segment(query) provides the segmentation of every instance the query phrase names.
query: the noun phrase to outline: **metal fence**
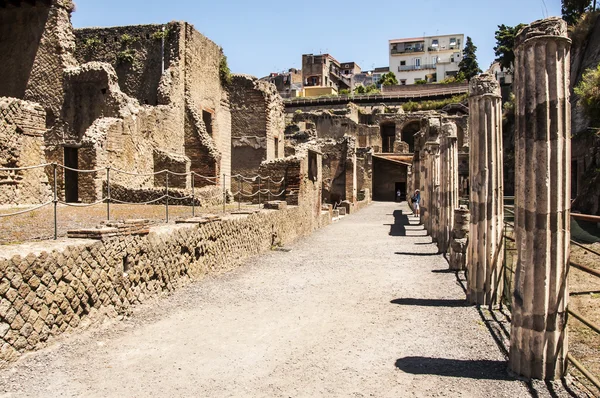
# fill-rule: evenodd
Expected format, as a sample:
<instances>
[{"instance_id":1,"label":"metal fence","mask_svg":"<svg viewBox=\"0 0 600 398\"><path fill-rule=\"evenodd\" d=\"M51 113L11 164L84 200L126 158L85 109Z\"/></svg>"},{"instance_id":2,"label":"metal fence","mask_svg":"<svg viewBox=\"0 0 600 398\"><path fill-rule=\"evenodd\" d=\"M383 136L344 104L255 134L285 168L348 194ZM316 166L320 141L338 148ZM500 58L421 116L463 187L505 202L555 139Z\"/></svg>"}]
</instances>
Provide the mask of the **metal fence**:
<instances>
[{"instance_id":1,"label":"metal fence","mask_svg":"<svg viewBox=\"0 0 600 398\"><path fill-rule=\"evenodd\" d=\"M505 306L510 312L512 309L512 295L514 288L514 277L516 270L517 255L516 242L514 238L514 205L508 204L506 202L514 201L514 197L506 197L504 209L505 213L503 238L504 254L504 258L501 275L504 279L502 298L499 303L501 309ZM600 390L600 381L597 376L593 375L584 365L569 353L567 353L567 360L589 380L594 386ZM577 311L567 308L567 325L571 317L575 318L598 335L600 335L600 326L588 319ZM591 268L578 263L571 260L568 265L599 279L600 277L600 271ZM596 216L571 213L572 219L600 223L600 217ZM579 243L571 238L571 244L578 247L595 256L598 262L600 262L600 253Z\"/></svg>"},{"instance_id":2,"label":"metal fence","mask_svg":"<svg viewBox=\"0 0 600 398\"><path fill-rule=\"evenodd\" d=\"M40 204L34 205L26 209L6 214L0 214L0 219L16 216L32 212L48 206L53 206L54 228L54 239L58 239L58 204L70 207L90 207L106 203L106 220L111 220L111 204L136 205L148 205L164 202L165 210L165 221L169 223L169 206L178 203L185 206L188 200L191 204L191 216L195 217L198 200L208 198L196 195L198 188L194 185L197 178L205 181L210 186L219 187L219 176L205 176L192 171L184 173L177 172L165 169L157 172L147 173L140 173L130 172L110 167L88 170L71 168L57 163L48 163L28 167L10 168L0 168L0 173L17 173L25 171L50 167L52 169L46 172L52 176L51 191L52 199ZM276 180L271 176L244 176L240 174L233 175L223 174L221 178L222 192L218 194L223 204L223 212L225 213L229 194L238 200L238 209L240 209L242 200L250 198L253 203L255 197L259 208L265 198L269 201L273 198L280 198L286 194L285 179ZM103 190L102 198L91 203L75 203L60 199L58 182L59 170L66 174L68 172L80 174L104 173L103 177L99 180L106 183L106 190ZM159 192L163 191L160 196L147 201L140 201L136 202L117 199L111 195L111 175L122 174L138 177L155 177L164 174L164 187L151 187ZM169 176L180 177L191 177L191 194L184 196L173 196L174 188L170 187ZM228 178L231 184L231 190L237 181L238 189L234 192L228 191L227 186ZM148 189L149 188L133 188L123 187L132 191Z\"/></svg>"}]
</instances>

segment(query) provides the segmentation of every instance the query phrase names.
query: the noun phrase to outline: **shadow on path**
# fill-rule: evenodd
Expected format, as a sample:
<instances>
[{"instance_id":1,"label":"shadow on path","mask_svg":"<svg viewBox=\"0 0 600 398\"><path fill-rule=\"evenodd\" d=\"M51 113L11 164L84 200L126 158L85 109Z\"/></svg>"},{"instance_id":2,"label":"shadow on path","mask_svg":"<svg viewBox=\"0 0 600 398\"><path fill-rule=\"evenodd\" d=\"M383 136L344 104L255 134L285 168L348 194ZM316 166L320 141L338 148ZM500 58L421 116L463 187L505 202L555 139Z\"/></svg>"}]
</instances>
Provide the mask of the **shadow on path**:
<instances>
[{"instance_id":1,"label":"shadow on path","mask_svg":"<svg viewBox=\"0 0 600 398\"><path fill-rule=\"evenodd\" d=\"M516 380L507 374L505 361L483 360L464 360L437 358L418 357L405 357L397 360L395 366L399 369L407 373L421 375L425 374L452 377L479 379L502 380Z\"/></svg>"},{"instance_id":2,"label":"shadow on path","mask_svg":"<svg viewBox=\"0 0 600 398\"><path fill-rule=\"evenodd\" d=\"M442 255L439 253L426 253L408 252L395 252L395 254L399 255L403 255L422 256L435 256Z\"/></svg>"},{"instance_id":3,"label":"shadow on path","mask_svg":"<svg viewBox=\"0 0 600 398\"><path fill-rule=\"evenodd\" d=\"M432 307L465 307L470 305L465 300L457 299L430 299L408 298L400 298L391 301L392 304L405 305L419 306Z\"/></svg>"},{"instance_id":4,"label":"shadow on path","mask_svg":"<svg viewBox=\"0 0 600 398\"><path fill-rule=\"evenodd\" d=\"M407 236L407 226L409 226L408 231L418 231L423 232L424 228L418 219L414 219L414 222L410 222L409 217L412 213L405 214L403 210L395 210L392 215L394 216L394 224L383 224L386 226L390 226L389 236ZM425 235L417 234L411 236L427 236ZM427 244L432 244L430 243L424 243Z\"/></svg>"}]
</instances>

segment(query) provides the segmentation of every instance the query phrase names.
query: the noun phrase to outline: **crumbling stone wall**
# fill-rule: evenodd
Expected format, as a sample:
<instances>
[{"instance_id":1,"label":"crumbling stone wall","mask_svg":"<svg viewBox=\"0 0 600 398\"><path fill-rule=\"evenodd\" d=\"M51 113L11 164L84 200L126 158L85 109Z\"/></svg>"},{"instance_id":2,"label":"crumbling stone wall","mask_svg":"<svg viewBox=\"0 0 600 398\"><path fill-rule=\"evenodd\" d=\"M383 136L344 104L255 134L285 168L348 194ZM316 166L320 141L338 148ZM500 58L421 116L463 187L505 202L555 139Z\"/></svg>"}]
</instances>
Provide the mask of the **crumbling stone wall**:
<instances>
[{"instance_id":1,"label":"crumbling stone wall","mask_svg":"<svg viewBox=\"0 0 600 398\"><path fill-rule=\"evenodd\" d=\"M122 91L142 104L156 105L160 103L158 94L163 72L163 62L166 68L178 58L182 25L177 23L171 23L163 25L150 25L128 26L105 28L87 28L75 30L76 44L75 56L78 62L82 64L94 61L107 63L113 66L116 72Z\"/></svg>"},{"instance_id":2,"label":"crumbling stone wall","mask_svg":"<svg viewBox=\"0 0 600 398\"><path fill-rule=\"evenodd\" d=\"M16 168L39 165L45 163L43 134L46 129L46 111L38 104L11 98L0 98L0 168ZM52 196L50 187L45 172L45 168L37 168L32 170L14 171L0 171L0 203L7 204L39 204L50 200Z\"/></svg>"},{"instance_id":3,"label":"crumbling stone wall","mask_svg":"<svg viewBox=\"0 0 600 398\"><path fill-rule=\"evenodd\" d=\"M232 168L233 174L240 174L249 176L255 175L262 161L283 157L284 153L284 134L285 122L283 100L272 83L261 81L254 77L246 75L234 75L228 88L231 105L232 135Z\"/></svg>"},{"instance_id":4,"label":"crumbling stone wall","mask_svg":"<svg viewBox=\"0 0 600 398\"><path fill-rule=\"evenodd\" d=\"M40 103L48 113L47 118L48 124L53 124L60 113L63 96L63 69L77 64L72 54L74 47L74 39L71 28L70 14L74 6L71 0L53 0L34 2L19 0L6 7L0 8L0 76L0 97L5 96Z\"/></svg>"},{"instance_id":5,"label":"crumbling stone wall","mask_svg":"<svg viewBox=\"0 0 600 398\"><path fill-rule=\"evenodd\" d=\"M159 227L146 236L118 237L96 242L87 240L67 245L55 244L40 251L11 256L5 252L0 256L0 363L16 360L22 352L43 347L49 339L79 325L82 321L100 312L124 313L130 307L164 291L171 291L205 275L223 272L236 268L247 258L268 250L275 244L286 244L317 229L321 218L320 207L318 217L313 214L314 204L306 203L301 206L274 211L266 211L243 218L238 217L201 225L171 226L167 230Z\"/></svg>"}]
</instances>

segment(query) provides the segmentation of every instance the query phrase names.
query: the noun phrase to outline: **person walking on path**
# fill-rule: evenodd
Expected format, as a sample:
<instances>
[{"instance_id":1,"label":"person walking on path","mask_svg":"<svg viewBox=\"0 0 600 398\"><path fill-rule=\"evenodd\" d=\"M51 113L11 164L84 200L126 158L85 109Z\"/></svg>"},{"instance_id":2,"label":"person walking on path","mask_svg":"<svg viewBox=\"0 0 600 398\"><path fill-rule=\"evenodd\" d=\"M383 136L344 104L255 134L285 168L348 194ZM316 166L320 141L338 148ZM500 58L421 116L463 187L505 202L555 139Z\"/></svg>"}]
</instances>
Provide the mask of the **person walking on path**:
<instances>
[{"instance_id":1,"label":"person walking on path","mask_svg":"<svg viewBox=\"0 0 600 398\"><path fill-rule=\"evenodd\" d=\"M413 204L413 210L414 214L416 217L420 217L420 202L421 198L420 195L420 191L417 189L412 197L411 200Z\"/></svg>"}]
</instances>

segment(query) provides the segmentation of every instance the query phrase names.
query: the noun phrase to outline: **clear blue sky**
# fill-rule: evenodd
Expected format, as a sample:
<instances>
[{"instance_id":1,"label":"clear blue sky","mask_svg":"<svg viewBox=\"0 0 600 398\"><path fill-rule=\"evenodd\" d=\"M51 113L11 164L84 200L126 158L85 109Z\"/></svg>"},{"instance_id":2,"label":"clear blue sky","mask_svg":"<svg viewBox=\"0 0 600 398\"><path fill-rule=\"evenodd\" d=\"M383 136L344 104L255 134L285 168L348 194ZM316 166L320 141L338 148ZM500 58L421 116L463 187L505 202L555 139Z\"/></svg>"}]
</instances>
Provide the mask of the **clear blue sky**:
<instances>
[{"instance_id":1,"label":"clear blue sky","mask_svg":"<svg viewBox=\"0 0 600 398\"><path fill-rule=\"evenodd\" d=\"M250 74L261 77L273 72L301 66L301 54L328 52L341 62L355 61L364 69L388 65L388 39L427 35L461 33L471 36L478 49L477 53L480 67L485 70L494 59L494 33L499 24L513 25L532 22L547 15L552 16L560 15L560 0L416 0L400 0L385 2L376 2L353 0L334 1L320 0L288 1L256 0L75 0L77 7L72 19L75 27L112 26L168 22L174 20L182 20L193 24L196 29L224 48L232 72Z\"/></svg>"}]
</instances>

